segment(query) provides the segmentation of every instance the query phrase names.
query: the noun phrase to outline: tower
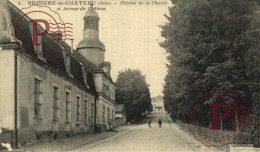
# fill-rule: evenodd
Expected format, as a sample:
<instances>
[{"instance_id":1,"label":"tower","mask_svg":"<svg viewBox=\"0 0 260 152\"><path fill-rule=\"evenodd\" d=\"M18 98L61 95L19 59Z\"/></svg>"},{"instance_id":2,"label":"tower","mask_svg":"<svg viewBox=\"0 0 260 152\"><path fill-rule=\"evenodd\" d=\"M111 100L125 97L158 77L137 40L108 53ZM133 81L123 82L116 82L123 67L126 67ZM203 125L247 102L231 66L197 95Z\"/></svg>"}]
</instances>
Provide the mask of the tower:
<instances>
[{"instance_id":1,"label":"tower","mask_svg":"<svg viewBox=\"0 0 260 152\"><path fill-rule=\"evenodd\" d=\"M98 67L102 65L104 61L105 46L104 45L99 39L99 16L96 11L93 10L93 5L91 5L91 8L85 13L84 20L84 27L83 40L81 40L77 46L77 48L76 50L84 56L93 64Z\"/></svg>"}]
</instances>

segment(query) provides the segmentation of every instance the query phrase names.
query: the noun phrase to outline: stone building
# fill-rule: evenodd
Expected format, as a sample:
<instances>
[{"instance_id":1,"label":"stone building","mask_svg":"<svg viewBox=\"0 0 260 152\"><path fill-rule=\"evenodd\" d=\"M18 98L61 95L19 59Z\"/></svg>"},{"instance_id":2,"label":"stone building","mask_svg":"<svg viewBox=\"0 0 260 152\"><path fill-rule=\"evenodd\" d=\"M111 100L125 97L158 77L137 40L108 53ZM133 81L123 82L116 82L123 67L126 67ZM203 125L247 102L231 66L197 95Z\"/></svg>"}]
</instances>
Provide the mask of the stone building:
<instances>
[{"instance_id":1,"label":"stone building","mask_svg":"<svg viewBox=\"0 0 260 152\"><path fill-rule=\"evenodd\" d=\"M96 90L98 95L97 100L97 123L101 125L101 130L109 129L108 125L112 117L114 122L115 107L115 85L110 76L111 64L110 62L104 62L105 48L104 44L99 40L99 15L95 11L90 9L86 13L84 17L84 29L83 40L81 40L77 46L77 50L76 54L85 58L82 60L86 60L93 64L93 65L99 69L93 71Z\"/></svg>"},{"instance_id":2,"label":"stone building","mask_svg":"<svg viewBox=\"0 0 260 152\"><path fill-rule=\"evenodd\" d=\"M36 142L72 136L78 134L94 132L94 128L100 131L108 130L109 122L114 122L115 110L115 85L110 76L111 64L104 61L105 47L103 43L99 40L98 32L99 16L94 10L88 10L85 15L82 24L84 23L84 29L83 38L77 46L76 51L66 43L50 39L53 33L49 33L38 39L40 45L36 47L29 46L32 42L32 30L29 17L22 13L18 8L8 1L1 1L0 4L0 101L0 126L3 131L0 135L1 142L8 142L17 147L36 143ZM55 46L56 49L52 50L55 55L51 60L46 60L51 55L43 51L49 46ZM12 18L20 13L16 19ZM26 16L21 19L22 15ZM43 30L41 26L38 27Z\"/></svg>"},{"instance_id":3,"label":"stone building","mask_svg":"<svg viewBox=\"0 0 260 152\"><path fill-rule=\"evenodd\" d=\"M115 115L115 126L121 126L126 124L126 110L124 104L118 104L114 107L116 107L115 110L116 110Z\"/></svg>"},{"instance_id":4,"label":"stone building","mask_svg":"<svg viewBox=\"0 0 260 152\"><path fill-rule=\"evenodd\" d=\"M153 111L159 113L163 113L165 111L164 108L164 103L163 99L161 95L158 96L153 98L152 97L152 102L151 102L153 106Z\"/></svg>"}]
</instances>

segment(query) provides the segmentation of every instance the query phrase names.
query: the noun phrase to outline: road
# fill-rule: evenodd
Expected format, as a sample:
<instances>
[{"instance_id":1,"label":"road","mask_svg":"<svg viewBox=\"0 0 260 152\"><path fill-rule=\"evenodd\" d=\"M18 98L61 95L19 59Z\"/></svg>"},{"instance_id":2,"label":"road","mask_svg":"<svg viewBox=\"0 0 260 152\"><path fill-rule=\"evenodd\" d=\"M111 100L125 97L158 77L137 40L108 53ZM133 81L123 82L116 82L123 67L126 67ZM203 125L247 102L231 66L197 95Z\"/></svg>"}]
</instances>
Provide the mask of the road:
<instances>
[{"instance_id":1,"label":"road","mask_svg":"<svg viewBox=\"0 0 260 152\"><path fill-rule=\"evenodd\" d=\"M86 146L81 147L75 151L96 151L94 152L101 151L141 151L162 151L183 152L187 152L208 151L206 152L213 151L219 151L206 148L204 145L200 144L193 138L188 138L180 131L176 125L173 126L168 123L166 116L161 114L158 114L151 117L152 119L152 128L149 128L147 124L143 124L135 126L135 128L130 132L107 141L94 146L90 148ZM163 123L160 129L157 121L160 117Z\"/></svg>"}]
</instances>

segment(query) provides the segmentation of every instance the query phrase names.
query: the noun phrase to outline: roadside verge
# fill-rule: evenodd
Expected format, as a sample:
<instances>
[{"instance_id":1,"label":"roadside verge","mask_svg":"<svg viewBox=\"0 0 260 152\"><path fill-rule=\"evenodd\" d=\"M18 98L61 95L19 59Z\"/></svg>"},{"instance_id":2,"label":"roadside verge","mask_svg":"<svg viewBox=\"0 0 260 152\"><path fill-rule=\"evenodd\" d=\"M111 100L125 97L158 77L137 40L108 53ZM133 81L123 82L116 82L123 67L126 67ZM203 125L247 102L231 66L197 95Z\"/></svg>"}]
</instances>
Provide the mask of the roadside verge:
<instances>
[{"instance_id":1,"label":"roadside verge","mask_svg":"<svg viewBox=\"0 0 260 152\"><path fill-rule=\"evenodd\" d=\"M214 152L216 151L221 152L226 152L229 150L227 149L222 149L214 147L210 147L206 146L200 142L195 139L189 131L184 129L180 126L177 124L173 122L171 117L167 115L166 117L167 117L169 124L171 127L173 129L178 132L178 134L184 138L186 140L190 142L193 147L201 149L201 151Z\"/></svg>"}]
</instances>

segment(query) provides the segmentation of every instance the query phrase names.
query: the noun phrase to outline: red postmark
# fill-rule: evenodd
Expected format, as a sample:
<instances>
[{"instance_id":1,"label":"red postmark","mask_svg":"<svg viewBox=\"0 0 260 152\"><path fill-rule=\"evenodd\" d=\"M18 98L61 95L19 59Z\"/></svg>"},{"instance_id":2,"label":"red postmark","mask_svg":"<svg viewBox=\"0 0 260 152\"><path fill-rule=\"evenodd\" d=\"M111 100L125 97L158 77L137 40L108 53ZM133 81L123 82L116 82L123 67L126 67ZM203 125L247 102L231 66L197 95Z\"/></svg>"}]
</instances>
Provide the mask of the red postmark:
<instances>
[{"instance_id":1,"label":"red postmark","mask_svg":"<svg viewBox=\"0 0 260 152\"><path fill-rule=\"evenodd\" d=\"M252 118L250 114L252 113L250 108L244 107L240 104L238 97L225 90L220 90L214 89L207 92L200 93L195 100L191 102L187 115L189 129L193 135L195 139L203 143L204 145L209 146L220 147L226 145L231 144L240 136L243 131L243 128L247 125L251 125Z\"/></svg>"},{"instance_id":2,"label":"red postmark","mask_svg":"<svg viewBox=\"0 0 260 152\"><path fill-rule=\"evenodd\" d=\"M56 55L62 52L63 47L66 40L72 39L72 23L64 23L60 16L57 12L52 10L47 6L30 5L32 6L20 9L18 13L12 15L11 23L8 31L9 33L9 40L10 44L15 41L18 45L20 51L15 51L16 55L22 57L25 61L32 62L37 62L37 60L31 60L24 56L28 55L41 60L45 61L54 59Z\"/></svg>"}]
</instances>

